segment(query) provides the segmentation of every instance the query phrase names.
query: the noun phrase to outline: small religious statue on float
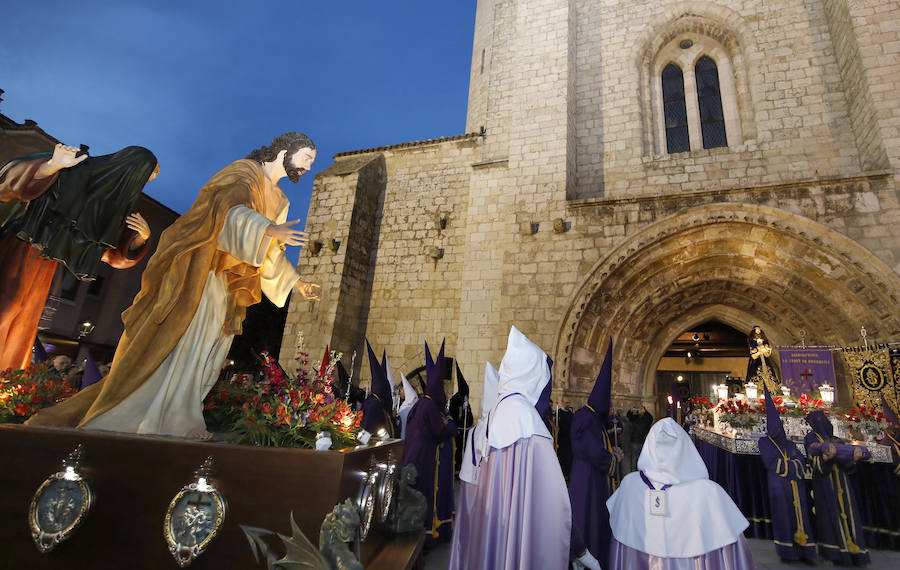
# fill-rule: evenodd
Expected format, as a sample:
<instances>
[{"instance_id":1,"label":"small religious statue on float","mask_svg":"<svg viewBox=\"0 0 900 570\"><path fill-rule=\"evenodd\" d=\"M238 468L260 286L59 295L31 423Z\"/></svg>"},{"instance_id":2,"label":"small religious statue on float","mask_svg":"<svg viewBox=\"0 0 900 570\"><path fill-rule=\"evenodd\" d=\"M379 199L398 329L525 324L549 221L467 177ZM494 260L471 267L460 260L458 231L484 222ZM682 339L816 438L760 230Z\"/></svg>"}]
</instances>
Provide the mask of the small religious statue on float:
<instances>
[{"instance_id":1,"label":"small religious statue on float","mask_svg":"<svg viewBox=\"0 0 900 570\"><path fill-rule=\"evenodd\" d=\"M767 386L771 393L778 394L782 393L781 385L778 375L777 366L772 358L773 349L760 325L755 325L748 335L749 358L746 375L747 383L756 383L759 395L763 393L763 385Z\"/></svg>"}]
</instances>

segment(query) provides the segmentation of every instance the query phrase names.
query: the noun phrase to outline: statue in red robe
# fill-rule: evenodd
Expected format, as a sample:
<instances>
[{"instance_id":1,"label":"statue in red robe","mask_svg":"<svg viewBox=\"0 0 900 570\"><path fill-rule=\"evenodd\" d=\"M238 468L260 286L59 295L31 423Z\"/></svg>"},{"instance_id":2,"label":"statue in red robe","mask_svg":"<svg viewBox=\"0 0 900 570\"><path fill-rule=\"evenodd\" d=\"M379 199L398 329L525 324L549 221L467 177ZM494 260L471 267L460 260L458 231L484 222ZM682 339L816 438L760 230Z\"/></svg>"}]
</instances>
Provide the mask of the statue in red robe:
<instances>
[{"instance_id":1,"label":"statue in red robe","mask_svg":"<svg viewBox=\"0 0 900 570\"><path fill-rule=\"evenodd\" d=\"M120 269L132 267L142 259L149 246L150 227L140 214L131 213L143 186L158 174L157 158L146 148L128 147L114 154L94 157L78 156L78 149L58 144L52 153L35 153L10 160L0 170L0 292L0 370L28 366L38 325L57 265L62 262L79 280L93 280L101 261Z\"/></svg>"}]
</instances>

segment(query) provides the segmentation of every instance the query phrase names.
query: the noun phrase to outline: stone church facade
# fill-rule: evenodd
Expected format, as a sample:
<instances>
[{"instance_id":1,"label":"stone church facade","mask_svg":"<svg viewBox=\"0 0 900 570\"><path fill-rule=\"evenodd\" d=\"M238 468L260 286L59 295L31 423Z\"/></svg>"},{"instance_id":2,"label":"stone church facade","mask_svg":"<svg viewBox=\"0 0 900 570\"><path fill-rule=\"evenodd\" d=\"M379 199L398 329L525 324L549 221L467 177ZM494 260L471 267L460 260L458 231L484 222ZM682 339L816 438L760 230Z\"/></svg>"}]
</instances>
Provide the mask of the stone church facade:
<instances>
[{"instance_id":1,"label":"stone church facade","mask_svg":"<svg viewBox=\"0 0 900 570\"><path fill-rule=\"evenodd\" d=\"M437 346L443 336L470 383L479 387L485 360L498 365L513 323L554 357L554 387L575 400L589 391L610 337L615 342L614 397L620 404L654 400L656 364L676 335L711 318L743 332L760 323L775 345L798 344L803 329L809 344L839 346L858 342L861 324L880 342L900 339L900 196L897 178L900 154L900 11L895 0L709 0L478 0L465 135L341 153L316 178L306 227L314 243L302 251L299 265L303 278L322 284L322 302L291 305L281 354L291 358L297 331L304 331L311 356L317 359L326 344L363 362L363 337L387 351L394 368L408 373L423 364L423 340Z\"/></svg>"}]
</instances>

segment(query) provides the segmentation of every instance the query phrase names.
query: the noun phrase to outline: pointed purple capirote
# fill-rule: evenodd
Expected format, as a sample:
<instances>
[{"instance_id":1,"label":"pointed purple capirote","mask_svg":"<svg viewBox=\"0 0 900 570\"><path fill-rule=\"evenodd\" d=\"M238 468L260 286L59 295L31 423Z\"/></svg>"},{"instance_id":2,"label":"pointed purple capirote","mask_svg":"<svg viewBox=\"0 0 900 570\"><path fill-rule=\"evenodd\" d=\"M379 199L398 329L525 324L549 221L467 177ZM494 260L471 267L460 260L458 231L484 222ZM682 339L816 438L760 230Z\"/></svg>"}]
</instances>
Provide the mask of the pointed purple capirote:
<instances>
[{"instance_id":1,"label":"pointed purple capirote","mask_svg":"<svg viewBox=\"0 0 900 570\"><path fill-rule=\"evenodd\" d=\"M580 533L588 550L597 558L603 568L607 568L612 534L606 502L613 491L612 478L616 468L616 463L607 431L611 394L612 338L587 405L576 412L572 421L571 432L572 465L570 475L569 493L572 509L573 523Z\"/></svg>"},{"instance_id":2,"label":"pointed purple capirote","mask_svg":"<svg viewBox=\"0 0 900 570\"><path fill-rule=\"evenodd\" d=\"M392 392L390 383L386 376L386 368L378 360L368 341L366 341L367 350L372 377L371 392L363 403L363 416L360 427L371 433L377 433L381 428L385 429L390 437L395 438L399 436L397 425L392 414Z\"/></svg>"},{"instance_id":3,"label":"pointed purple capirote","mask_svg":"<svg viewBox=\"0 0 900 570\"><path fill-rule=\"evenodd\" d=\"M433 360L426 342L426 386L424 396L417 401L407 416L406 437L403 464L415 464L418 475L414 488L425 496L427 502L426 525L426 547L432 546L438 541L450 540L454 510L453 477L454 460L453 443L458 426L444 414L446 400L441 375L444 368L444 348L443 343L437 359Z\"/></svg>"},{"instance_id":4,"label":"pointed purple capirote","mask_svg":"<svg viewBox=\"0 0 900 570\"><path fill-rule=\"evenodd\" d=\"M33 358L35 363L38 363L47 361L49 357L41 341L36 336L33 351Z\"/></svg>"},{"instance_id":5,"label":"pointed purple capirote","mask_svg":"<svg viewBox=\"0 0 900 570\"><path fill-rule=\"evenodd\" d=\"M806 460L793 442L787 438L779 413L771 395L764 384L764 395L766 407L766 422L768 437L759 439L759 448L760 456L767 473L769 495L775 550L782 559L816 561L815 533L810 521L808 499L804 478Z\"/></svg>"},{"instance_id":6,"label":"pointed purple capirote","mask_svg":"<svg viewBox=\"0 0 900 570\"><path fill-rule=\"evenodd\" d=\"M95 362L88 352L86 357L82 379L81 390L100 381L102 376Z\"/></svg>"},{"instance_id":7,"label":"pointed purple capirote","mask_svg":"<svg viewBox=\"0 0 900 570\"><path fill-rule=\"evenodd\" d=\"M591 393L586 404L593 409L594 413L601 417L604 423L608 420L611 401L612 367L612 359L613 345L612 338L610 337L608 349Z\"/></svg>"},{"instance_id":8,"label":"pointed purple capirote","mask_svg":"<svg viewBox=\"0 0 900 570\"><path fill-rule=\"evenodd\" d=\"M447 398L444 388L442 375L445 368L445 360L444 356L445 346L445 341L442 341L441 349L438 354L437 359L429 363L431 356L426 342L426 381L425 394L429 397L443 410L446 408Z\"/></svg>"},{"instance_id":9,"label":"pointed purple capirote","mask_svg":"<svg viewBox=\"0 0 900 570\"><path fill-rule=\"evenodd\" d=\"M772 397L766 385L763 384L766 409L766 419L767 435L773 439L777 444L781 445L788 440L784 428L782 420Z\"/></svg>"}]
</instances>

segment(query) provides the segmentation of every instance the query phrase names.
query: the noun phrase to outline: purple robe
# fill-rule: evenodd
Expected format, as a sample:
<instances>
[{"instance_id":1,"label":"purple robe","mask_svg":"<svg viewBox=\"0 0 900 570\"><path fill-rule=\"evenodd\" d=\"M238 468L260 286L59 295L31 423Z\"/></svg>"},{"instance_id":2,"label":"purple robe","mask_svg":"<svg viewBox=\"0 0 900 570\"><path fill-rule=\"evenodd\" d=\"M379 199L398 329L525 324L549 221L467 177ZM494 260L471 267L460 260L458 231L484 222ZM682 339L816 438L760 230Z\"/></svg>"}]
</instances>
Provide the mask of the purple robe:
<instances>
[{"instance_id":1,"label":"purple robe","mask_svg":"<svg viewBox=\"0 0 900 570\"><path fill-rule=\"evenodd\" d=\"M786 560L803 560L815 561L817 557L814 531L810 523L808 497L804 477L806 458L802 455L793 442L785 438L769 437L759 439L759 452L767 473L768 487L775 547L777 555Z\"/></svg>"},{"instance_id":2,"label":"purple robe","mask_svg":"<svg viewBox=\"0 0 900 570\"><path fill-rule=\"evenodd\" d=\"M606 421L588 407L583 407L576 412L572 423L571 442L573 458L569 484L569 496L571 501L573 521L578 528L588 549L605 569L607 565L610 546L611 532L606 502L612 491L612 479L616 465L606 428Z\"/></svg>"},{"instance_id":3,"label":"purple robe","mask_svg":"<svg viewBox=\"0 0 900 570\"><path fill-rule=\"evenodd\" d=\"M425 496L428 507L426 518L426 528L429 533L426 538L426 547L431 547L437 541L450 539L454 509L453 480L453 457L454 437L457 431L457 424L445 417L441 410L430 397L426 395L418 400L408 414L403 464L414 463L418 473L415 488Z\"/></svg>"},{"instance_id":4,"label":"purple robe","mask_svg":"<svg viewBox=\"0 0 900 570\"><path fill-rule=\"evenodd\" d=\"M628 570L750 570L757 568L750 549L743 536L739 536L736 542L699 556L680 558L654 556L629 547L617 541L613 537L610 551L610 564L604 568Z\"/></svg>"},{"instance_id":5,"label":"purple robe","mask_svg":"<svg viewBox=\"0 0 900 570\"><path fill-rule=\"evenodd\" d=\"M400 438L400 430L394 417L391 410L383 405L381 400L377 394L373 393L367 397L362 406L363 417L361 421L361 427L372 434L376 434L378 430L384 428L391 438Z\"/></svg>"},{"instance_id":6,"label":"purple robe","mask_svg":"<svg viewBox=\"0 0 900 570\"><path fill-rule=\"evenodd\" d=\"M460 501L448 568L471 570L564 570L568 568L571 526L571 513L564 480L550 439L532 435L502 449L492 448L487 458L481 463L477 485L462 483Z\"/></svg>"},{"instance_id":7,"label":"purple robe","mask_svg":"<svg viewBox=\"0 0 900 570\"><path fill-rule=\"evenodd\" d=\"M820 554L826 559L844 564L867 564L870 557L864 543L856 489L847 474L855 468L854 451L858 447L845 444L833 436L830 421L820 412L812 412L806 418L814 430L805 436L805 446L813 474L812 484L816 509L816 527ZM836 448L836 455L828 461L823 456L828 450L830 444ZM870 457L869 451L864 449L864 458Z\"/></svg>"},{"instance_id":8,"label":"purple robe","mask_svg":"<svg viewBox=\"0 0 900 570\"><path fill-rule=\"evenodd\" d=\"M557 452L559 461L565 478L568 480L570 475L573 460L571 442L571 428L574 414L567 409L560 409L558 415L558 447Z\"/></svg>"}]
</instances>

